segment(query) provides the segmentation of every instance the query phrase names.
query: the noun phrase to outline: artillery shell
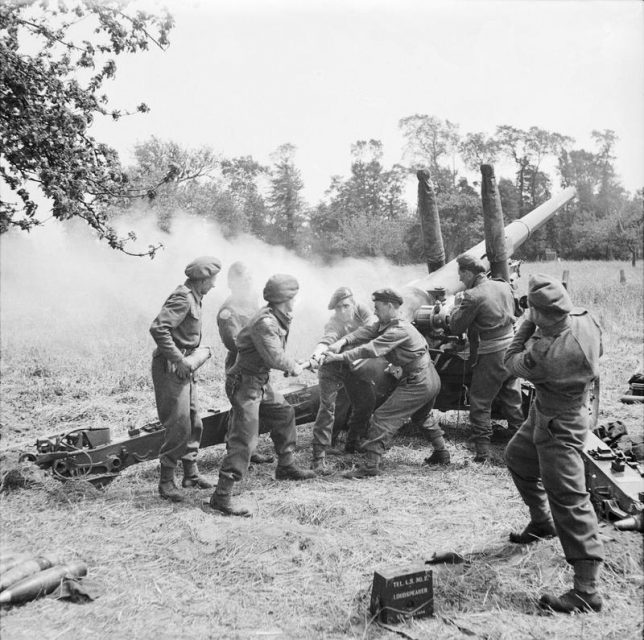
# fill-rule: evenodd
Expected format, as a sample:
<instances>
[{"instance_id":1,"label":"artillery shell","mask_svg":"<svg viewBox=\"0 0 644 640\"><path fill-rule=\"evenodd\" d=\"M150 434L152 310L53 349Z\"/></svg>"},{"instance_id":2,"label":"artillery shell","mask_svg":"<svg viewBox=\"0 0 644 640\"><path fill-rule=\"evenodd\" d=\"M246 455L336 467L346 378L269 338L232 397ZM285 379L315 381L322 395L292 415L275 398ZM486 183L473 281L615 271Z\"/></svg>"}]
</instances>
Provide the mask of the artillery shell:
<instances>
[{"instance_id":1,"label":"artillery shell","mask_svg":"<svg viewBox=\"0 0 644 640\"><path fill-rule=\"evenodd\" d=\"M0 591L7 589L12 585L26 578L43 570L50 568L56 561L50 557L44 556L41 556L29 559L15 566L3 574L0 578Z\"/></svg>"},{"instance_id":2,"label":"artillery shell","mask_svg":"<svg viewBox=\"0 0 644 640\"><path fill-rule=\"evenodd\" d=\"M34 554L30 553L19 553L9 557L4 558L0 563L0 576L3 576L5 573L21 563L34 558Z\"/></svg>"},{"instance_id":3,"label":"artillery shell","mask_svg":"<svg viewBox=\"0 0 644 640\"><path fill-rule=\"evenodd\" d=\"M13 604L26 601L31 600L50 593L56 589L63 579L68 578L77 578L86 575L87 571L87 565L81 561L75 561L47 569L39 573L26 578L0 593L0 605L7 604Z\"/></svg>"}]
</instances>

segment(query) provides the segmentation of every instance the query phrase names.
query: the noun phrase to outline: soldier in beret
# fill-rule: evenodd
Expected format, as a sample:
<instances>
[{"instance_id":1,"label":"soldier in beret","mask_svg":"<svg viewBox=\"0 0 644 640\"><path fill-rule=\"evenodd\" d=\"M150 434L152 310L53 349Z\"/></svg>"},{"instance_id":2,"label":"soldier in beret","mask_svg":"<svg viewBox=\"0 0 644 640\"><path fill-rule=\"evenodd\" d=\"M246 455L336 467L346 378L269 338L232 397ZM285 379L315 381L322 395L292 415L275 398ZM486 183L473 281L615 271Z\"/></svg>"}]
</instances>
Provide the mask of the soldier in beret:
<instances>
[{"instance_id":1,"label":"soldier in beret","mask_svg":"<svg viewBox=\"0 0 644 640\"><path fill-rule=\"evenodd\" d=\"M175 469L179 460L183 463L183 487L208 488L213 486L199 475L196 460L202 432L202 423L198 411L197 387L194 379L192 366L186 358L199 347L201 337L202 315L202 299L215 285L215 280L221 268L221 262L217 257L203 256L191 262L185 269L186 282L178 286L165 302L150 328L150 332L157 345L153 354L152 373L158 416L165 429L164 439L159 454L161 469L159 492L162 498L177 502L182 501L183 497L174 480Z\"/></svg>"},{"instance_id":2,"label":"soldier in beret","mask_svg":"<svg viewBox=\"0 0 644 640\"><path fill-rule=\"evenodd\" d=\"M423 407L431 408L440 388L440 379L429 357L427 344L423 336L411 324L400 317L400 307L403 303L402 295L391 289L380 289L372 294L377 321L359 328L329 346L326 362L342 361L349 363L362 358L383 357L390 363L389 367L398 380L397 385L392 393L372 415L367 440L363 446L366 453L366 464L355 471L347 473L345 477L362 478L380 475L380 461L395 434L409 417ZM428 412L425 426L428 430L435 451L446 451L442 432Z\"/></svg>"},{"instance_id":3,"label":"soldier in beret","mask_svg":"<svg viewBox=\"0 0 644 640\"><path fill-rule=\"evenodd\" d=\"M237 261L230 266L227 276L228 284L231 294L225 301L220 308L217 315L217 323L220 337L228 352L225 361L225 369L226 373L225 390L227 396L232 405L232 391L233 377L228 373L236 361L237 351L236 339L241 330L259 310L251 272L243 262ZM274 457L253 452L250 461L255 464L270 463L274 461Z\"/></svg>"},{"instance_id":4,"label":"soldier in beret","mask_svg":"<svg viewBox=\"0 0 644 640\"><path fill-rule=\"evenodd\" d=\"M294 464L294 453L296 441L295 413L292 406L269 383L270 369L279 369L290 375L296 376L301 374L302 368L295 360L286 354L285 349L294 307L294 299L299 289L298 281L288 274L277 274L268 279L262 295L268 304L259 310L239 333L236 341L238 353L235 363L228 372L231 377L232 420L228 431L225 457L220 468L218 484L210 500L210 507L227 515L250 516L250 511L232 502L232 493L234 483L241 480L247 472L251 455L255 449L259 433L259 421L268 426L278 458L276 480L302 480L316 477L314 472L301 469Z\"/></svg>"},{"instance_id":5,"label":"soldier in beret","mask_svg":"<svg viewBox=\"0 0 644 640\"><path fill-rule=\"evenodd\" d=\"M586 404L591 383L599 375L598 362L602 352L600 327L586 309L574 308L566 290L560 282L546 275L536 274L529 279L529 311L506 353L505 364L511 373L529 380L536 387L536 397L528 418L508 444L505 454L506 462L516 486L530 513L530 521L522 532L509 534L511 542L528 544L547 537L559 536L566 559L574 568L574 587L560 597L545 593L540 600L540 606L562 612L601 610L602 602L597 585L601 564L604 557L603 546L598 536L598 524L586 487L582 452L589 428Z\"/></svg>"},{"instance_id":6,"label":"soldier in beret","mask_svg":"<svg viewBox=\"0 0 644 640\"><path fill-rule=\"evenodd\" d=\"M324 469L325 457L331 445L337 397L340 389L344 387L349 395L352 407L345 451L353 454L360 445L360 441L371 407L362 401L369 394L359 393L360 388L347 362L324 362L323 356L329 346L356 329L374 320L373 316L367 308L355 301L352 290L344 286L337 289L332 295L327 309L335 311L324 328L324 334L311 357L315 361L323 361L318 371L320 395L320 404L313 430L313 448L312 467L315 471Z\"/></svg>"},{"instance_id":7,"label":"soldier in beret","mask_svg":"<svg viewBox=\"0 0 644 640\"><path fill-rule=\"evenodd\" d=\"M514 434L523 422L522 402L519 380L507 371L503 362L505 352L513 337L516 318L514 297L511 285L502 280L488 279L485 274L485 267L481 261L467 254L461 254L457 259L459 279L467 289L457 297L457 302L449 318L450 332L455 335L467 333L470 344L470 363L472 370L469 419L471 428L470 441L476 449L475 462L484 462L488 460L492 433L491 416L492 403L496 399L507 422L509 431Z\"/></svg>"}]
</instances>

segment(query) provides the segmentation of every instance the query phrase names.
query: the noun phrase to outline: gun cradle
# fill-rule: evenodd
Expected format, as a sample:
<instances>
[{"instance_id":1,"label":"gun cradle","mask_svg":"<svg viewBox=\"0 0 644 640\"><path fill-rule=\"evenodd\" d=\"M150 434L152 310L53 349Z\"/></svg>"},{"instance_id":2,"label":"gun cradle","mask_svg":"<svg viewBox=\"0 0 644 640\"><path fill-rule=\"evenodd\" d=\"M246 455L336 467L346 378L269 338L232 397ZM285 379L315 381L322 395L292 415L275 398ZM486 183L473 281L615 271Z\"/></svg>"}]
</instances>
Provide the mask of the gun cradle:
<instances>
[{"instance_id":1,"label":"gun cradle","mask_svg":"<svg viewBox=\"0 0 644 640\"><path fill-rule=\"evenodd\" d=\"M60 480L85 479L98 486L104 486L118 476L120 471L137 463L158 458L165 430L158 421L137 429L130 429L127 436L112 441L108 429L77 429L70 432L38 439L35 453L24 451L20 457L20 461L29 461L44 469L50 470L53 476ZM295 408L296 424L314 422L319 404L319 391L317 386L293 385L282 391L285 398ZM203 428L201 448L225 443L230 410L210 410L202 415Z\"/></svg>"}]
</instances>

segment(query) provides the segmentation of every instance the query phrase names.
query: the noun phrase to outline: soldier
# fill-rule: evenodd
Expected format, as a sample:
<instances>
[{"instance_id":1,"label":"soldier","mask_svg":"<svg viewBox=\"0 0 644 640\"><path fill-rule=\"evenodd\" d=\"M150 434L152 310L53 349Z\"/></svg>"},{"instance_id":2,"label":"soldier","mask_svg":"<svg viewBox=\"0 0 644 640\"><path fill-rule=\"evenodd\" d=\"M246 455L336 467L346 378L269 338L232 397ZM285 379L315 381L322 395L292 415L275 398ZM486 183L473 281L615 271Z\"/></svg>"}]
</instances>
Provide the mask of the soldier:
<instances>
[{"instance_id":1,"label":"soldier","mask_svg":"<svg viewBox=\"0 0 644 640\"><path fill-rule=\"evenodd\" d=\"M352 407L345 450L348 454L360 449L360 442L371 407L362 400L367 394L359 393L360 389L356 380L352 380L353 376L347 362L322 362L318 372L320 395L320 404L313 430L313 446L312 469L323 470L326 454L331 444L337 396L343 385L348 392ZM328 306L334 313L325 327L323 335L311 358L317 361L321 360L329 345L334 343L349 333L373 320L373 316L367 308L355 302L352 291L347 287L340 287L333 293Z\"/></svg>"},{"instance_id":2,"label":"soldier","mask_svg":"<svg viewBox=\"0 0 644 640\"><path fill-rule=\"evenodd\" d=\"M202 320L202 299L215 285L216 277L221 268L220 259L210 256L202 256L193 261L184 269L187 280L170 295L150 327L150 332L157 345L153 354L152 373L158 416L165 429L164 439L159 454L161 469L159 492L162 498L176 502L183 501L183 495L175 484L174 475L178 460L182 459L184 475L181 487L209 488L213 486L199 474L196 460L202 432L202 423L198 411L197 388L190 363L185 359L200 345Z\"/></svg>"},{"instance_id":3,"label":"soldier","mask_svg":"<svg viewBox=\"0 0 644 640\"><path fill-rule=\"evenodd\" d=\"M243 262L237 261L230 266L227 276L228 284L231 294L225 301L219 310L217 317L218 330L223 343L228 351L225 361L226 378L225 383L225 392L232 405L232 382L234 377L228 374L235 362L237 354L236 340L240 331L259 310L253 285L251 273ZM274 462L274 457L253 452L249 461L257 464Z\"/></svg>"},{"instance_id":4,"label":"soldier","mask_svg":"<svg viewBox=\"0 0 644 640\"><path fill-rule=\"evenodd\" d=\"M492 435L491 412L492 403L496 398L507 421L510 432L515 432L523 422L520 382L506 370L503 362L504 354L514 335L515 305L511 286L504 281L488 279L485 275L485 268L482 262L467 254L461 254L457 259L459 279L467 289L457 297L457 302L449 318L449 331L455 335L467 332L470 343L470 363L472 370L470 389L470 419L471 433L470 441L475 447L475 462L487 462L490 450L490 439Z\"/></svg>"},{"instance_id":5,"label":"soldier","mask_svg":"<svg viewBox=\"0 0 644 640\"><path fill-rule=\"evenodd\" d=\"M294 298L300 287L294 277L284 274L277 274L268 279L262 295L269 304L262 308L239 333L237 339L238 354L235 363L228 373L231 377L232 419L226 442L226 455L221 465L217 487L210 499L210 507L227 515L249 516L250 512L232 501L232 490L235 482L241 480L248 469L251 454L255 449L259 433L259 420L268 425L278 458L276 480L302 480L316 477L314 472L301 469L294 464L294 452L296 443L295 413L293 407L269 384L269 375L272 368L281 370L292 376L301 375L302 367L284 352L294 305Z\"/></svg>"},{"instance_id":6,"label":"soldier","mask_svg":"<svg viewBox=\"0 0 644 640\"><path fill-rule=\"evenodd\" d=\"M372 414L367 442L362 446L366 453L366 464L354 471L347 473L345 477L362 478L380 475L380 459L390 444L393 437L407 419L425 404L431 407L440 389L440 379L429 357L427 344L424 338L411 324L400 317L400 307L403 302L402 296L391 289L380 289L372 294L377 321L357 329L329 346L329 352L325 359L329 362L342 361L349 363L362 358L383 357L390 363L388 369L399 380L392 394ZM449 454L446 450L442 432L436 423L429 417L425 420L435 452L444 452L444 464L449 463ZM344 346L360 345L340 353Z\"/></svg>"},{"instance_id":7,"label":"soldier","mask_svg":"<svg viewBox=\"0 0 644 640\"><path fill-rule=\"evenodd\" d=\"M506 462L516 486L530 513L530 521L522 532L509 534L511 542L528 544L558 534L566 559L574 567L574 587L560 597L544 594L540 600L540 606L562 612L600 610L603 602L597 591L597 582L604 555L603 546L598 536L598 524L586 487L582 452L589 428L585 406L590 384L598 375L598 361L601 354L601 331L596 321L585 309L574 308L567 292L561 283L546 275L537 274L530 278L528 298L530 309L506 353L505 364L511 372L532 382L536 389L536 397L528 418L508 444L505 454Z\"/></svg>"}]
</instances>

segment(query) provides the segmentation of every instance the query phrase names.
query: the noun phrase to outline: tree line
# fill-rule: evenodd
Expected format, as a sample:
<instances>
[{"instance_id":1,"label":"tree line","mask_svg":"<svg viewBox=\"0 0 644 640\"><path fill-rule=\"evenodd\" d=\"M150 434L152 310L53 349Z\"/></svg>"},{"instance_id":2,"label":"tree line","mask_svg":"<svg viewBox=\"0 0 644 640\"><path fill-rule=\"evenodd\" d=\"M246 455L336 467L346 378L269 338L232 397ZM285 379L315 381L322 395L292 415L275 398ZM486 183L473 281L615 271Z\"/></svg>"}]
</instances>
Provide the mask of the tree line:
<instances>
[{"instance_id":1,"label":"tree line","mask_svg":"<svg viewBox=\"0 0 644 640\"><path fill-rule=\"evenodd\" d=\"M142 206L164 232L170 232L177 211L215 221L227 237L248 233L301 254L331 260L341 257L385 256L398 263L423 261L419 220L403 195L410 176L422 167L430 169L436 190L446 251L450 258L483 239L483 224L477 182L468 182L467 171L478 170L479 164L510 161L513 171L497 180L506 221L520 217L549 198L559 187L576 186L579 197L521 248L520 257L538 259L547 247L565 258L637 258L641 246L643 190L631 195L622 187L614 168L616 136L612 130L592 131L593 149L576 148L573 138L534 126L526 129L500 124L492 134L480 132L461 134L459 124L428 114L414 114L398 121L404 141L400 163L387 168L384 163L381 140L359 140L350 146L350 175L332 177L322 200L309 204L303 197L304 186L293 143L282 144L264 165L251 156L224 158L213 148L188 149L171 140L151 139L135 146L133 166L123 167L115 150L91 136L91 124L98 117L117 119L149 109L144 102L127 110L112 108L104 91L104 82L116 74L115 57L143 52L153 45L165 50L174 19L168 14L154 15L114 0L69 0L44 3L24 0L0 3L0 177L11 197L0 198L0 234L15 228L26 231L42 222L36 213L44 195L56 220L82 219L114 248L135 255L155 255L156 245L140 252L130 250L133 233L120 237L113 226L115 218ZM91 40L79 38L73 26L81 20L93 26ZM557 166L551 175L544 167Z\"/></svg>"},{"instance_id":2,"label":"tree line","mask_svg":"<svg viewBox=\"0 0 644 640\"><path fill-rule=\"evenodd\" d=\"M450 259L483 238L483 222L478 182L471 183L458 167L476 171L481 164L510 160L514 165L514 175L497 179L506 224L522 216L550 198L552 193L569 186L575 186L579 197L521 248L520 257L539 260L547 248L568 259L637 259L641 244L642 218L642 191L630 195L621 185L614 168L616 135L612 130L592 131L593 150L576 149L572 138L536 127L524 130L507 125L499 125L492 136L473 132L460 137L457 124L428 115L416 115L399 120L405 141L401 163L386 168L383 162L383 146L380 140L358 140L350 148L350 175L331 177L323 198L316 204L307 203L302 195L304 184L296 160L296 146L284 143L271 156L271 165L263 165L252 157L220 158L212 148L187 149L173 142L153 138L135 146L135 165L126 170L131 184L142 189L147 183L160 185L150 192L145 207L163 231L171 232L173 218L179 211L215 221L228 238L245 232L308 256L313 254L327 260L348 256L359 257L384 256L399 263L424 261L419 222L414 205L404 199L405 186L419 168L429 168L433 177L446 250ZM115 207L115 214L141 205L128 200ZM543 165L556 163L555 175L547 174ZM162 181L170 172L176 179Z\"/></svg>"}]
</instances>

